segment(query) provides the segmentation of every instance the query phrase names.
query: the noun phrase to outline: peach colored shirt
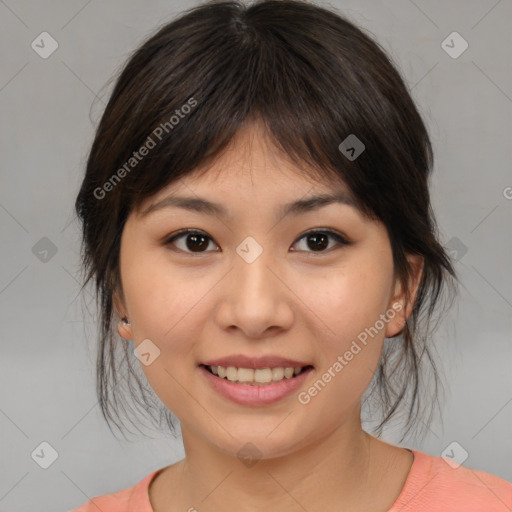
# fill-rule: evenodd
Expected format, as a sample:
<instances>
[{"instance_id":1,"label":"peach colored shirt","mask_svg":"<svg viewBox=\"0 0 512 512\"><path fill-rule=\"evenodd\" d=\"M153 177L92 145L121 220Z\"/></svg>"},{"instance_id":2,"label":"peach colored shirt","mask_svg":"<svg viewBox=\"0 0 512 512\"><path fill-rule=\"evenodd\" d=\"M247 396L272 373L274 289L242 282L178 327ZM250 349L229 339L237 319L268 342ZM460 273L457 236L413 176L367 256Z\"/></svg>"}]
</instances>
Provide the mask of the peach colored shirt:
<instances>
[{"instance_id":1,"label":"peach colored shirt","mask_svg":"<svg viewBox=\"0 0 512 512\"><path fill-rule=\"evenodd\" d=\"M414 461L401 493L388 512L512 512L512 483L490 474L461 466L453 468L439 456L434 457L422 452L410 450L414 455ZM134 486L112 494L102 495L94 498L70 512L153 512L149 498L148 490L150 482L160 470L156 470L147 476Z\"/></svg>"}]
</instances>

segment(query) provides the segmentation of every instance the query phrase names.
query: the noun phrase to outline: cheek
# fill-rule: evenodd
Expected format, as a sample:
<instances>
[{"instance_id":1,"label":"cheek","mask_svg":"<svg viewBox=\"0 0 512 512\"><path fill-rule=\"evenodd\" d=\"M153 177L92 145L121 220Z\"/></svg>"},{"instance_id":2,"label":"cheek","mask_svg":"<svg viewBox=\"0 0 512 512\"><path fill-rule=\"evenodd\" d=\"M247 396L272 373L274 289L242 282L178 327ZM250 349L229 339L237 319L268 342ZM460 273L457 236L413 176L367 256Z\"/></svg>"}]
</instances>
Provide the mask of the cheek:
<instances>
[{"instance_id":1,"label":"cheek","mask_svg":"<svg viewBox=\"0 0 512 512\"><path fill-rule=\"evenodd\" d=\"M193 325L195 309L212 285L207 283L202 279L192 276L182 275L178 272L163 272L154 266L146 269L140 267L131 271L131 276L127 279L126 294L130 304L134 321L134 333L140 337L149 338L153 337L167 344L186 326L189 328Z\"/></svg>"},{"instance_id":2,"label":"cheek","mask_svg":"<svg viewBox=\"0 0 512 512\"><path fill-rule=\"evenodd\" d=\"M308 297L305 311L309 310L308 316L314 324L319 365L318 375L323 381L333 383L327 385L332 391L324 394L324 400L338 399L340 392L349 400L354 400L363 393L370 382L379 363L385 336L386 323L382 322L380 315L385 314L389 298L392 267L386 267L386 260L379 261L375 258L365 260L361 258L357 264L349 265L327 275L320 281L317 277L307 284L304 280L301 296Z\"/></svg>"},{"instance_id":3,"label":"cheek","mask_svg":"<svg viewBox=\"0 0 512 512\"><path fill-rule=\"evenodd\" d=\"M153 390L168 408L179 417L185 414L190 405L190 396L185 390L183 384L189 381L191 365L195 363L195 348L202 338L201 331L205 323L203 303L208 291L216 284L212 277L201 277L197 274L173 268L171 273L169 264L141 259L126 265L123 280L125 296L133 318L133 337L136 346L145 339L151 340L160 350L159 356L148 366L141 364L141 368Z\"/></svg>"}]
</instances>

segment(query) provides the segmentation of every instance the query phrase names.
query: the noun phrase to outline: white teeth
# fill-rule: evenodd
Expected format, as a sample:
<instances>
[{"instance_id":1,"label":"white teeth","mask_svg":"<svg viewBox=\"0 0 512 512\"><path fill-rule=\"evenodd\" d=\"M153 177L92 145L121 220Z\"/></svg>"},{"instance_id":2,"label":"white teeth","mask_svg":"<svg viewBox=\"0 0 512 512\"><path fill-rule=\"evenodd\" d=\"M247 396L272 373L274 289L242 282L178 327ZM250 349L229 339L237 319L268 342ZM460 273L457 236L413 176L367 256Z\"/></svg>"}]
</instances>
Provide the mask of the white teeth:
<instances>
[{"instance_id":1,"label":"white teeth","mask_svg":"<svg viewBox=\"0 0 512 512\"><path fill-rule=\"evenodd\" d=\"M254 371L253 369L243 368L238 368L238 381L243 382L250 382L254 381Z\"/></svg>"},{"instance_id":2,"label":"white teeth","mask_svg":"<svg viewBox=\"0 0 512 512\"><path fill-rule=\"evenodd\" d=\"M270 368L266 368L264 369L256 369L254 372L254 381L258 383L267 383L272 382L272 372Z\"/></svg>"},{"instance_id":3,"label":"white teeth","mask_svg":"<svg viewBox=\"0 0 512 512\"><path fill-rule=\"evenodd\" d=\"M272 369L272 380L274 381L278 381L283 379L284 375L284 368L280 367L278 367Z\"/></svg>"},{"instance_id":4,"label":"white teeth","mask_svg":"<svg viewBox=\"0 0 512 512\"><path fill-rule=\"evenodd\" d=\"M292 377L297 375L302 371L303 367L281 367L258 369L230 367L216 366L209 366L213 374L221 378L225 378L231 382L235 382L251 384L266 384L292 378Z\"/></svg>"},{"instance_id":5,"label":"white teeth","mask_svg":"<svg viewBox=\"0 0 512 512\"><path fill-rule=\"evenodd\" d=\"M238 372L237 368L233 367L227 367L226 372L226 378L231 381L235 381L238 380Z\"/></svg>"},{"instance_id":6,"label":"white teeth","mask_svg":"<svg viewBox=\"0 0 512 512\"><path fill-rule=\"evenodd\" d=\"M294 373L294 368L292 367L286 367L284 370L284 377L288 379L292 377L293 377Z\"/></svg>"}]
</instances>

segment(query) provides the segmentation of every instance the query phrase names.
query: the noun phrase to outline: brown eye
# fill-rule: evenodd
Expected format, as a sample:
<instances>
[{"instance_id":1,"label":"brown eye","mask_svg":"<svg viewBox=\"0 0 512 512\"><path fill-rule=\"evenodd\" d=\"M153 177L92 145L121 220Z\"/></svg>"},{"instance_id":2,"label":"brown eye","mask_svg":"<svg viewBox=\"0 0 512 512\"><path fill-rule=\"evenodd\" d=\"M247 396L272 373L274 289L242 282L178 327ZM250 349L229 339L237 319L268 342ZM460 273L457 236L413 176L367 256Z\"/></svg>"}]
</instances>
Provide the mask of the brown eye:
<instances>
[{"instance_id":1,"label":"brown eye","mask_svg":"<svg viewBox=\"0 0 512 512\"><path fill-rule=\"evenodd\" d=\"M333 240L339 244L344 245L349 245L349 242L343 237L339 234L333 231L329 230L314 230L316 231L311 231L301 236L298 241L305 239L306 241L306 252L328 252L325 250L329 245L329 239Z\"/></svg>"},{"instance_id":2,"label":"brown eye","mask_svg":"<svg viewBox=\"0 0 512 512\"><path fill-rule=\"evenodd\" d=\"M187 229L175 234L165 241L164 245L174 245L180 251L187 253L206 253L210 243L213 242L212 238L205 233L197 230ZM337 244L346 245L350 243L342 235L330 230L316 230L303 234L294 245L305 238L307 247L298 250L305 252L322 253L330 249ZM330 241L336 242L330 246ZM175 242L180 241L180 246Z\"/></svg>"},{"instance_id":3,"label":"brown eye","mask_svg":"<svg viewBox=\"0 0 512 512\"><path fill-rule=\"evenodd\" d=\"M212 241L211 237L202 232L194 230L184 230L174 235L164 243L167 245L172 244L178 247L178 249L184 252L200 253L205 252L209 245L209 242ZM184 242L179 247L175 242L184 238Z\"/></svg>"}]
</instances>

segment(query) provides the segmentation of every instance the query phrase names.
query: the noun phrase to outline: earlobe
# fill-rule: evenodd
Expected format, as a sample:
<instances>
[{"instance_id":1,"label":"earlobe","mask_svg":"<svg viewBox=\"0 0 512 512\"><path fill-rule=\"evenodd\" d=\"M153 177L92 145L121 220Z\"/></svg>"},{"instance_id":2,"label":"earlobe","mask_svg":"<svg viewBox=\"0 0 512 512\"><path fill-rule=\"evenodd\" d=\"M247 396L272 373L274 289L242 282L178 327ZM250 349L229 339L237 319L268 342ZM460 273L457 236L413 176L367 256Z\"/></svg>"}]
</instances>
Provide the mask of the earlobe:
<instances>
[{"instance_id":1,"label":"earlobe","mask_svg":"<svg viewBox=\"0 0 512 512\"><path fill-rule=\"evenodd\" d=\"M116 290L113 294L113 304L114 310L120 319L118 323L117 328L119 335L123 338L127 340L132 340L133 336L131 325L128 320L125 310L124 303L123 299L121 298Z\"/></svg>"},{"instance_id":2,"label":"earlobe","mask_svg":"<svg viewBox=\"0 0 512 512\"><path fill-rule=\"evenodd\" d=\"M406 323L406 314L404 310L403 303L399 301L395 300L387 311L386 315L389 320L386 327L385 336L387 338L392 338L400 335L404 328Z\"/></svg>"},{"instance_id":3,"label":"earlobe","mask_svg":"<svg viewBox=\"0 0 512 512\"><path fill-rule=\"evenodd\" d=\"M125 319L127 318L123 318L122 320L118 322L117 328L119 335L123 338L127 340L131 340L133 337L133 335L130 323Z\"/></svg>"},{"instance_id":4,"label":"earlobe","mask_svg":"<svg viewBox=\"0 0 512 512\"><path fill-rule=\"evenodd\" d=\"M412 312L415 302L416 296L423 273L424 259L421 255L416 255L408 254L407 259L411 268L411 273L408 285L409 297L407 297L407 291L400 280L396 279L394 294L389 304L390 320L387 325L385 337L389 338L397 336L403 331L404 327Z\"/></svg>"}]
</instances>

